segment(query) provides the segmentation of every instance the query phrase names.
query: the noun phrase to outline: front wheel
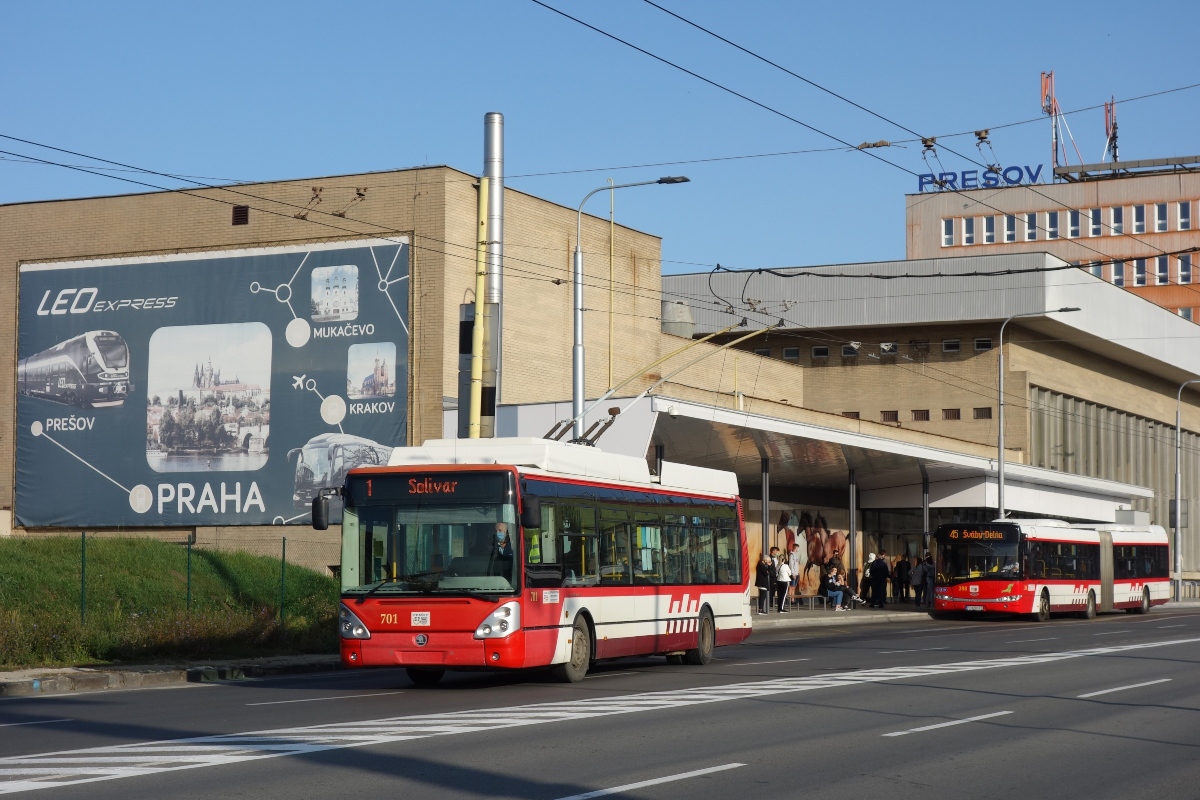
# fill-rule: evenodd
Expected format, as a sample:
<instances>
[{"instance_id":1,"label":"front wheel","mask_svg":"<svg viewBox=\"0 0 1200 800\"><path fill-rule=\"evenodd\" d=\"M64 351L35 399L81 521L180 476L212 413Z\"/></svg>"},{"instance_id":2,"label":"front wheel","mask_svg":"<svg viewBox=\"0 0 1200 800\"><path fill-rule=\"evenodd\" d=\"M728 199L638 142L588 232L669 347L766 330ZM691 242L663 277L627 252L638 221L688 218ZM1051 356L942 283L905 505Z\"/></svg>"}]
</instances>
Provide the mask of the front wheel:
<instances>
[{"instance_id":1,"label":"front wheel","mask_svg":"<svg viewBox=\"0 0 1200 800\"><path fill-rule=\"evenodd\" d=\"M417 686L432 686L437 684L444 677L445 669L432 669L406 668L406 672L409 679Z\"/></svg>"},{"instance_id":2,"label":"front wheel","mask_svg":"<svg viewBox=\"0 0 1200 800\"><path fill-rule=\"evenodd\" d=\"M589 629L583 618L577 617L572 628L570 656L567 663L555 665L552 669L552 673L558 682L573 683L582 680L585 676L589 668L591 660L591 641Z\"/></svg>"},{"instance_id":3,"label":"front wheel","mask_svg":"<svg viewBox=\"0 0 1200 800\"><path fill-rule=\"evenodd\" d=\"M1038 599L1034 613L1031 615L1033 620L1037 622L1047 622L1050 618L1050 605L1048 593L1043 592Z\"/></svg>"},{"instance_id":4,"label":"front wheel","mask_svg":"<svg viewBox=\"0 0 1200 800\"><path fill-rule=\"evenodd\" d=\"M711 614L706 608L701 614L698 625L698 647L685 652L684 658L685 662L692 665L704 665L710 663L713 659L713 652L715 644L715 624Z\"/></svg>"},{"instance_id":5,"label":"front wheel","mask_svg":"<svg viewBox=\"0 0 1200 800\"><path fill-rule=\"evenodd\" d=\"M1097 612L1096 601L1094 593L1090 592L1088 594L1086 605L1084 610L1080 612L1080 617L1083 619L1090 620L1095 619Z\"/></svg>"}]
</instances>

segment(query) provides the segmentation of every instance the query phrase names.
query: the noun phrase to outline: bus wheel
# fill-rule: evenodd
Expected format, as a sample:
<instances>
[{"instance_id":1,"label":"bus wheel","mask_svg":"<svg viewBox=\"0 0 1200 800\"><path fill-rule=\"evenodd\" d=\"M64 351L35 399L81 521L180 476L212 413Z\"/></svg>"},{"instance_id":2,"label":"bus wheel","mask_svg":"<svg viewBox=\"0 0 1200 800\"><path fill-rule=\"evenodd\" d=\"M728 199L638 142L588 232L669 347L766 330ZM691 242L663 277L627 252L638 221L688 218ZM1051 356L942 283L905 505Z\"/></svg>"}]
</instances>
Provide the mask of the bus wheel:
<instances>
[{"instance_id":1,"label":"bus wheel","mask_svg":"<svg viewBox=\"0 0 1200 800\"><path fill-rule=\"evenodd\" d=\"M1096 602L1094 593L1089 591L1086 604L1085 609L1079 613L1080 618L1090 620L1096 618Z\"/></svg>"},{"instance_id":2,"label":"bus wheel","mask_svg":"<svg viewBox=\"0 0 1200 800\"><path fill-rule=\"evenodd\" d=\"M706 608L701 614L698 624L698 648L687 650L683 658L687 664L696 665L704 665L710 663L713 658L713 651L715 644L715 626L711 612Z\"/></svg>"},{"instance_id":3,"label":"bus wheel","mask_svg":"<svg viewBox=\"0 0 1200 800\"><path fill-rule=\"evenodd\" d=\"M1148 590L1144 588L1140 606L1134 612L1140 614L1145 614L1149 613L1151 606L1150 598Z\"/></svg>"},{"instance_id":4,"label":"bus wheel","mask_svg":"<svg viewBox=\"0 0 1200 800\"><path fill-rule=\"evenodd\" d=\"M586 621L581 617L576 617L572 630L570 656L569 661L563 664L555 665L552 670L555 679L561 682L572 683L580 681L585 677L591 662L591 641L590 634Z\"/></svg>"},{"instance_id":5,"label":"bus wheel","mask_svg":"<svg viewBox=\"0 0 1200 800\"><path fill-rule=\"evenodd\" d=\"M407 677L417 686L432 686L437 684L443 677L445 673L445 669L430 669L406 668Z\"/></svg>"},{"instance_id":6,"label":"bus wheel","mask_svg":"<svg viewBox=\"0 0 1200 800\"><path fill-rule=\"evenodd\" d=\"M1049 596L1047 592L1043 591L1038 601L1034 612L1032 616L1033 620L1039 622L1047 622L1050 618L1050 607Z\"/></svg>"}]
</instances>

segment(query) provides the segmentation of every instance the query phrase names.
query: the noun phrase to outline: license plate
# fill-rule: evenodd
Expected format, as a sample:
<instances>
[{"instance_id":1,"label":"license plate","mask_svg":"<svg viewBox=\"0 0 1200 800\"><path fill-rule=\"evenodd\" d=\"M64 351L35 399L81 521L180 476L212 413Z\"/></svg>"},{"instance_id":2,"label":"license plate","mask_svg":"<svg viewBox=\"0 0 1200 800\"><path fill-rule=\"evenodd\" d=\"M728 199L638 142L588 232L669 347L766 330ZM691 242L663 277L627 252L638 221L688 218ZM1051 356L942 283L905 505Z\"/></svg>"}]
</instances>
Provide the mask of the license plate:
<instances>
[{"instance_id":1,"label":"license plate","mask_svg":"<svg viewBox=\"0 0 1200 800\"><path fill-rule=\"evenodd\" d=\"M965 611L983 611L985 606L980 605L969 605L965 606Z\"/></svg>"}]
</instances>

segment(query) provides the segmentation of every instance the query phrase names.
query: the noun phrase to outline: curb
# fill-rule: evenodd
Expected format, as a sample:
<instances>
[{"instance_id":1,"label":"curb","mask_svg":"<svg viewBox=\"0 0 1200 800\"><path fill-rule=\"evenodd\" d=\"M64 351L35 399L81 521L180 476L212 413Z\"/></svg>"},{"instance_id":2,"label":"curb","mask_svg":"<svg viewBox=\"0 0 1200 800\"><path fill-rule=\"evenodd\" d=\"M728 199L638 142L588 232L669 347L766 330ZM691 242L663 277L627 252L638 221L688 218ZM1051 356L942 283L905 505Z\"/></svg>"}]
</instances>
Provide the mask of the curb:
<instances>
[{"instance_id":1,"label":"curb","mask_svg":"<svg viewBox=\"0 0 1200 800\"><path fill-rule=\"evenodd\" d=\"M180 684L243 680L284 675L333 671L342 669L338 656L322 656L312 660L293 663L241 663L153 669L100 671L88 670L66 670L37 677L10 679L0 678L0 697L19 697L121 689L147 688Z\"/></svg>"},{"instance_id":2,"label":"curb","mask_svg":"<svg viewBox=\"0 0 1200 800\"><path fill-rule=\"evenodd\" d=\"M820 611L795 613L785 619L772 614L773 618L763 619L756 614L753 618L752 626L754 631L784 630L800 628L899 622L929 620L927 613L914 611L874 613L858 613L852 612L842 613Z\"/></svg>"}]
</instances>

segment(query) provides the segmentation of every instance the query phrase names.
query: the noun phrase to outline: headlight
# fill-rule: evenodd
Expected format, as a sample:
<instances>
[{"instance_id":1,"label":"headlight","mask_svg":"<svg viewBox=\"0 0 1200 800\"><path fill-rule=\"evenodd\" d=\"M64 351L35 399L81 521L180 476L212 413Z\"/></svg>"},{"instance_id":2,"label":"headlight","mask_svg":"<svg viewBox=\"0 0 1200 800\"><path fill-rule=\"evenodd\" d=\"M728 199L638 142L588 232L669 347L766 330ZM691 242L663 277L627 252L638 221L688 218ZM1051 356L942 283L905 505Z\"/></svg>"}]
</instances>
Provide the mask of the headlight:
<instances>
[{"instance_id":1,"label":"headlight","mask_svg":"<svg viewBox=\"0 0 1200 800\"><path fill-rule=\"evenodd\" d=\"M475 639L503 638L508 636L520 629L520 604L515 601L511 601L495 609L481 622L474 634Z\"/></svg>"},{"instance_id":2,"label":"headlight","mask_svg":"<svg viewBox=\"0 0 1200 800\"><path fill-rule=\"evenodd\" d=\"M340 636L345 639L371 639L371 634L362 621L344 604L340 604L339 623L339 628Z\"/></svg>"}]
</instances>

